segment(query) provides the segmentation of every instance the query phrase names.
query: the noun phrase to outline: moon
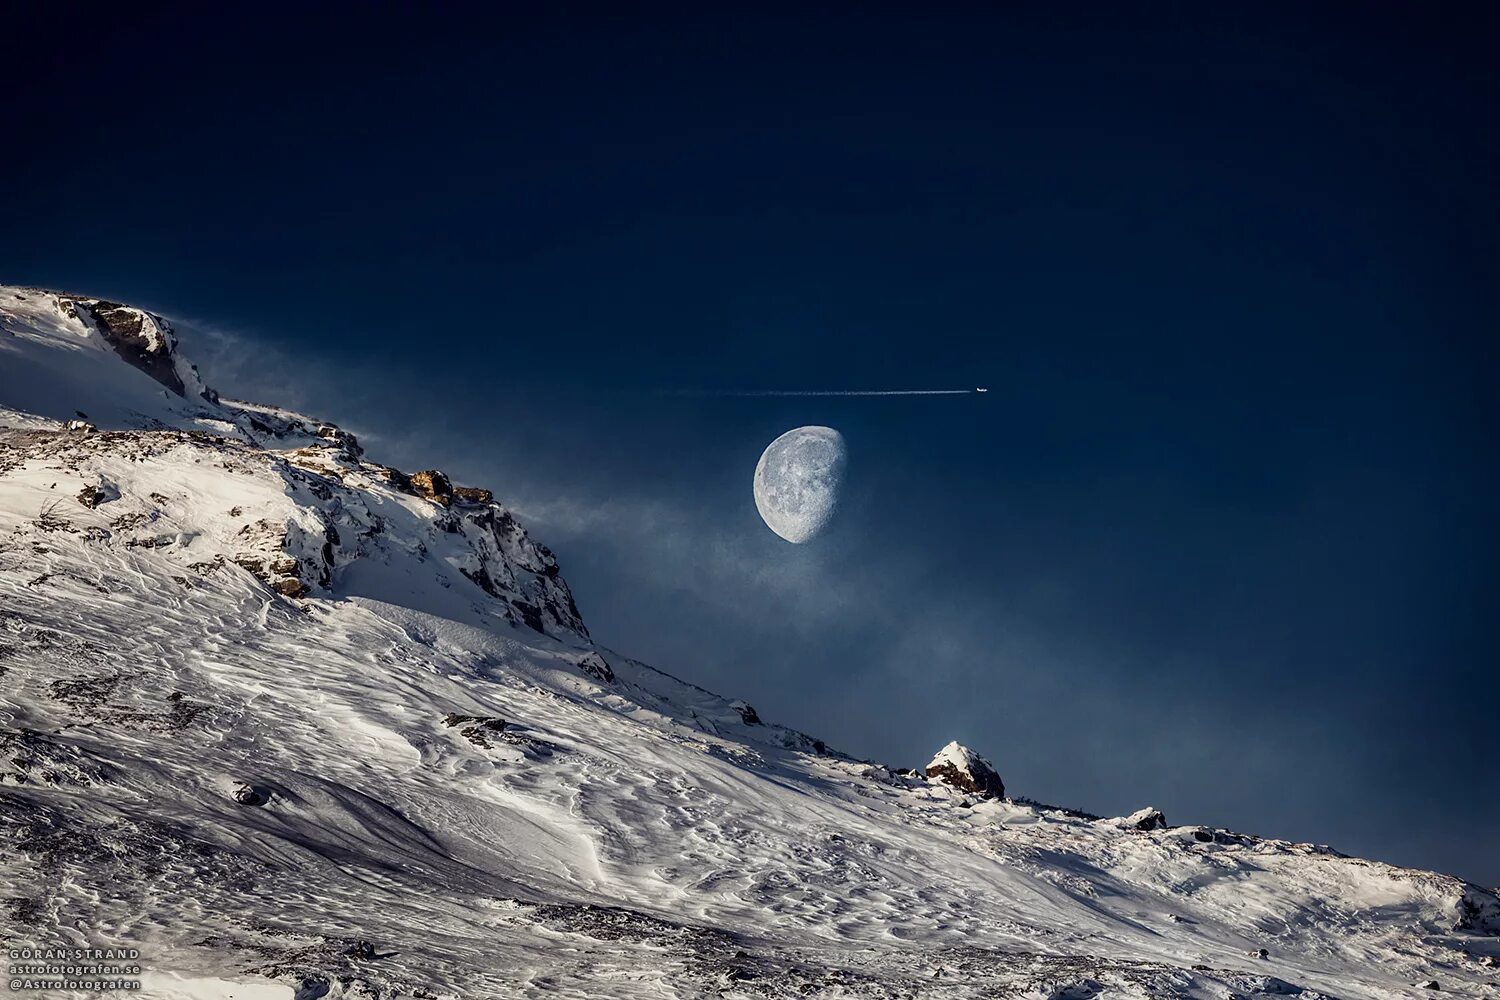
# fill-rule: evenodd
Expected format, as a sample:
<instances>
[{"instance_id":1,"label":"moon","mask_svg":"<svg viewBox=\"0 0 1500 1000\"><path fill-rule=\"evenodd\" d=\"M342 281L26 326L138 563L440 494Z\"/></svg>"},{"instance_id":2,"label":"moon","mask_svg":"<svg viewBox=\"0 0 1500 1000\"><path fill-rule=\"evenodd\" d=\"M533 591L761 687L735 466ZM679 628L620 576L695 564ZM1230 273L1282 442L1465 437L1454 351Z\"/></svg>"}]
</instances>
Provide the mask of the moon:
<instances>
[{"instance_id":1,"label":"moon","mask_svg":"<svg viewBox=\"0 0 1500 1000\"><path fill-rule=\"evenodd\" d=\"M837 430L825 426L812 425L795 428L779 436L764 450L754 472L753 491L757 509L769 528L786 541L797 544L808 542L823 530L836 510L847 460L844 438Z\"/></svg>"}]
</instances>

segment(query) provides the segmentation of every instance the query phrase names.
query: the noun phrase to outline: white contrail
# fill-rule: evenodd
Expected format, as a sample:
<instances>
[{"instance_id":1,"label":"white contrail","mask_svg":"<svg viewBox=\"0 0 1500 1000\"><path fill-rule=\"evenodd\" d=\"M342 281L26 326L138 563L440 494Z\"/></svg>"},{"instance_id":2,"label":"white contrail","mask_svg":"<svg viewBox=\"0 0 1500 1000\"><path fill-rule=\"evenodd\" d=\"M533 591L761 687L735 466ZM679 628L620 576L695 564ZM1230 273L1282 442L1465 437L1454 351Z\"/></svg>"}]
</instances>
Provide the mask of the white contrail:
<instances>
[{"instance_id":1,"label":"white contrail","mask_svg":"<svg viewBox=\"0 0 1500 1000\"><path fill-rule=\"evenodd\" d=\"M880 396L920 396L972 394L981 390L969 389L921 389L917 390L750 390L746 391L720 390L683 391L683 395L702 395L726 397L802 397L849 396L861 397Z\"/></svg>"}]
</instances>

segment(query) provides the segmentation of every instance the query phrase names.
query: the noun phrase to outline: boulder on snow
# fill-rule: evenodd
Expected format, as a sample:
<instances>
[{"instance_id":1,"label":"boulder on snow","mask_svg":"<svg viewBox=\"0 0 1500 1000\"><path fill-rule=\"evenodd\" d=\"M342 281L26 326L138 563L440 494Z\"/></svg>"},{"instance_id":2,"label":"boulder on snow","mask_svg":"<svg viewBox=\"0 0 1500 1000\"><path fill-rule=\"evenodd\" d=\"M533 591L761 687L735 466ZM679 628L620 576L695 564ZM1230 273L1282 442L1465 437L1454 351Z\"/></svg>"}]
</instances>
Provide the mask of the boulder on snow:
<instances>
[{"instance_id":1,"label":"boulder on snow","mask_svg":"<svg viewBox=\"0 0 1500 1000\"><path fill-rule=\"evenodd\" d=\"M1151 831L1168 829L1169 824L1161 811L1149 806L1136 811L1123 819L1124 824L1133 829L1141 831Z\"/></svg>"},{"instance_id":2,"label":"boulder on snow","mask_svg":"<svg viewBox=\"0 0 1500 1000\"><path fill-rule=\"evenodd\" d=\"M253 806L264 806L270 801L271 795L267 790L246 782L237 782L232 794L236 802L242 805Z\"/></svg>"},{"instance_id":3,"label":"boulder on snow","mask_svg":"<svg viewBox=\"0 0 1500 1000\"><path fill-rule=\"evenodd\" d=\"M100 505L120 498L119 489L113 484L101 479L98 483L85 485L77 496L78 502L89 509L95 509Z\"/></svg>"},{"instance_id":4,"label":"boulder on snow","mask_svg":"<svg viewBox=\"0 0 1500 1000\"><path fill-rule=\"evenodd\" d=\"M408 484L414 493L443 506L447 506L451 503L453 488L447 476L439 470L425 470L411 474Z\"/></svg>"},{"instance_id":5,"label":"boulder on snow","mask_svg":"<svg viewBox=\"0 0 1500 1000\"><path fill-rule=\"evenodd\" d=\"M451 728L462 727L459 732L474 745L482 749L493 749L490 737L505 733L508 723L500 717L490 716L465 715L451 712L446 714L442 721L445 726Z\"/></svg>"},{"instance_id":6,"label":"boulder on snow","mask_svg":"<svg viewBox=\"0 0 1500 1000\"><path fill-rule=\"evenodd\" d=\"M925 776L939 780L955 788L982 798L1004 798L1005 792L1002 780L988 760L954 740L937 753L925 769Z\"/></svg>"}]
</instances>

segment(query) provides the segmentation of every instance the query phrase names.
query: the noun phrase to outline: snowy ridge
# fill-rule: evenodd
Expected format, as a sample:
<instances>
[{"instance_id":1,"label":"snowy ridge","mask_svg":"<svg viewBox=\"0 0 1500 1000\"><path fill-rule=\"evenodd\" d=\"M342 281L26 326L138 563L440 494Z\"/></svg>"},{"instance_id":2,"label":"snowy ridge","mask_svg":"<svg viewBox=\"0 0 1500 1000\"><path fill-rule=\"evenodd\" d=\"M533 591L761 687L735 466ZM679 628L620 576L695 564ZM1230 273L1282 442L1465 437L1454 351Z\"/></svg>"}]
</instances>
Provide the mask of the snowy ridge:
<instances>
[{"instance_id":1,"label":"snowy ridge","mask_svg":"<svg viewBox=\"0 0 1500 1000\"><path fill-rule=\"evenodd\" d=\"M853 760L730 701L594 643L553 559L486 491L372 463L346 431L288 411L220 399L180 357L166 322L141 311L140 345L157 359L138 365L109 341L85 298L0 287L0 818L3 936L16 943L141 947L148 968L147 997L379 997L1385 997L1493 994L1499 986L1500 905L1493 893L1447 876L1345 857L1327 848L1168 824L1152 810L1106 820L963 789L935 766L978 776L989 762L955 743L921 773ZM183 381L182 394L159 380L165 364Z\"/></svg>"}]
</instances>

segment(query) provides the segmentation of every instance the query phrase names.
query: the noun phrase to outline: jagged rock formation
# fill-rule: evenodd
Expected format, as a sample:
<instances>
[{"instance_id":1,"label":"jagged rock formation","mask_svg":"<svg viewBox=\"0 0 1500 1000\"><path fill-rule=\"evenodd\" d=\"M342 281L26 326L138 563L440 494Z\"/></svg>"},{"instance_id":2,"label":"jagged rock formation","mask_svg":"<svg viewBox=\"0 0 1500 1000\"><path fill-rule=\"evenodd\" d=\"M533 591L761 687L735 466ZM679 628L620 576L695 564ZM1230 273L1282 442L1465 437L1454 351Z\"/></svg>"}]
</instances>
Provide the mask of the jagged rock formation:
<instances>
[{"instance_id":1,"label":"jagged rock formation","mask_svg":"<svg viewBox=\"0 0 1500 1000\"><path fill-rule=\"evenodd\" d=\"M177 340L171 326L165 319L147 311L105 300L61 295L55 297L57 310L65 316L89 324L120 357L180 397L184 397L190 392L210 402L217 401L213 391L204 385L195 366L185 365L179 371L179 357L176 353Z\"/></svg>"},{"instance_id":2,"label":"jagged rock formation","mask_svg":"<svg viewBox=\"0 0 1500 1000\"><path fill-rule=\"evenodd\" d=\"M1430 981L1457 995L1482 996L1499 984L1500 899L1452 877L1345 857L1332 850L1199 826L1169 827L1154 809L1113 820L1010 798L988 761L953 743L922 773L852 759L755 711L595 644L552 557L487 490L458 486L436 469L410 475L368 459L353 435L323 421L202 391L160 316L77 296L0 287L0 886L0 933L7 941L140 947L150 966L140 995L161 998L739 997L988 998L1392 998Z\"/></svg>"},{"instance_id":3,"label":"jagged rock formation","mask_svg":"<svg viewBox=\"0 0 1500 1000\"><path fill-rule=\"evenodd\" d=\"M949 743L936 754L925 770L925 774L962 791L984 798L1004 798L1005 792L1003 781L990 763L984 757L954 741Z\"/></svg>"},{"instance_id":4,"label":"jagged rock formation","mask_svg":"<svg viewBox=\"0 0 1500 1000\"><path fill-rule=\"evenodd\" d=\"M25 482L72 480L79 504L102 515L75 523L127 547L150 550L196 577L239 567L286 599L348 591L409 604L415 593L428 609L455 603L472 615L500 617L516 626L587 641L587 632L551 551L534 541L487 489L454 487L441 471L427 470L410 475L364 460L357 438L335 425L271 407L222 400L179 358L170 325L159 316L111 302L31 291L10 293L5 308L17 336L28 336L32 354L45 354L49 344L76 350L98 336L134 366L182 397L182 371L198 390L196 401L166 402L116 421L127 426L82 435L27 419L21 427L0 428L6 446L4 462L27 467ZM207 532L194 527L202 512L227 492L235 500ZM216 476L184 477L172 474L186 464L227 474L235 485L228 492ZM403 581L357 567L362 560L396 568ZM55 408L73 407L76 401L55 400ZM392 557L411 556L417 567Z\"/></svg>"}]
</instances>

